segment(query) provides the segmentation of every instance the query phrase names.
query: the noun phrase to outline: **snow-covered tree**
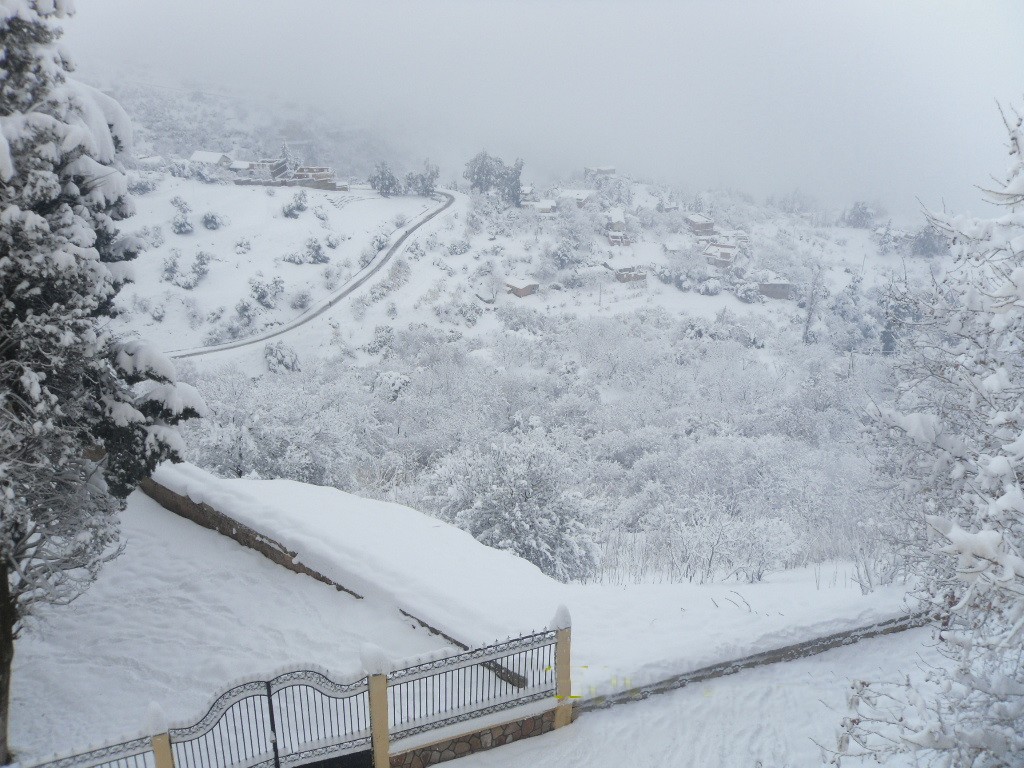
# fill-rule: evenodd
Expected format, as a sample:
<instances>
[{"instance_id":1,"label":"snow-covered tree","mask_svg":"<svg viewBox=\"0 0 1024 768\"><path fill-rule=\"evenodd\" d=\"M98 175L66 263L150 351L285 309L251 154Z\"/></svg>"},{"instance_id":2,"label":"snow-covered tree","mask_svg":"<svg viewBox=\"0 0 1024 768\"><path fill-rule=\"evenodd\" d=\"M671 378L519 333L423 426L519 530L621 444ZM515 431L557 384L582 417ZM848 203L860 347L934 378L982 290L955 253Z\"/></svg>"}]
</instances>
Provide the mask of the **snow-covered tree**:
<instances>
[{"instance_id":1,"label":"snow-covered tree","mask_svg":"<svg viewBox=\"0 0 1024 768\"><path fill-rule=\"evenodd\" d=\"M557 450L538 429L523 431L517 429L513 434L502 436L488 446L474 445L449 457L438 468L435 479L441 513L488 546L507 550L537 565L544 573L563 581L586 578L594 566L593 535L586 522L586 506L580 494L572 490L566 480L566 457Z\"/></svg>"},{"instance_id":2,"label":"snow-covered tree","mask_svg":"<svg viewBox=\"0 0 1024 768\"><path fill-rule=\"evenodd\" d=\"M378 163L373 173L368 180L371 187L379 194L384 197L389 197L402 194L402 187L401 183L391 170L388 163L383 161Z\"/></svg>"},{"instance_id":3,"label":"snow-covered tree","mask_svg":"<svg viewBox=\"0 0 1024 768\"><path fill-rule=\"evenodd\" d=\"M876 431L889 462L889 476L902 502L902 524L896 532L921 586L919 597L939 618L938 640L950 661L918 685L903 687L855 683L854 714L845 721L839 751L883 758L898 752L916 751L922 764L979 768L1020 765L1024 749L1024 243L1024 132L1020 115L1006 121L1013 164L992 197L1007 208L1000 216L987 220L933 214L932 222L949 236L954 264L924 297L906 291L902 301L909 306L903 337L910 350L900 369L899 399L893 408L875 410Z\"/></svg>"},{"instance_id":4,"label":"snow-covered tree","mask_svg":"<svg viewBox=\"0 0 1024 768\"><path fill-rule=\"evenodd\" d=\"M439 170L437 166L432 164L427 160L425 160L423 171L417 172L410 171L406 176L405 181L405 189L408 194L425 197L428 197L433 194L436 188L439 175Z\"/></svg>"},{"instance_id":5,"label":"snow-covered tree","mask_svg":"<svg viewBox=\"0 0 1024 768\"><path fill-rule=\"evenodd\" d=\"M467 163L463 178L470 182L471 191L482 193L495 191L506 204L517 207L521 206L521 174L524 163L519 158L510 167L500 158L491 156L485 151L481 151Z\"/></svg>"},{"instance_id":6,"label":"snow-covered tree","mask_svg":"<svg viewBox=\"0 0 1024 768\"><path fill-rule=\"evenodd\" d=\"M108 335L103 319L125 275L122 262L136 255L119 234L115 223L132 212L118 155L131 139L127 116L113 100L68 78L71 67L54 45L60 31L52 21L70 11L66 0L0 0L0 38L3 54L0 82L0 467L0 751L0 763L10 762L7 721L14 642L24 618L38 602L64 604L74 599L92 582L102 564L117 552L117 514L127 493L162 459L175 456L182 445L174 425L203 408L194 389L176 382L172 364L137 341L122 343Z\"/></svg>"}]
</instances>

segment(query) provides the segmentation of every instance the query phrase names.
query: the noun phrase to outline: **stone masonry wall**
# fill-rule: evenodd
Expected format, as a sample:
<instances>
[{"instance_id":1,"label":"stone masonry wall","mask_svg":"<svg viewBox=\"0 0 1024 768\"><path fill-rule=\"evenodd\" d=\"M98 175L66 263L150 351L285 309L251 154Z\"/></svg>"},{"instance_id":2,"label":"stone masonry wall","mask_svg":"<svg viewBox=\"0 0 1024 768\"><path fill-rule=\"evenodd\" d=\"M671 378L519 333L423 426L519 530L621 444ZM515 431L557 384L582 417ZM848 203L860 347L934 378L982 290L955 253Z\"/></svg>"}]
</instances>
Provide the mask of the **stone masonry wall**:
<instances>
[{"instance_id":1,"label":"stone masonry wall","mask_svg":"<svg viewBox=\"0 0 1024 768\"><path fill-rule=\"evenodd\" d=\"M554 729L554 710L550 710L539 715L525 718L467 734L390 756L390 764L392 768L421 768L506 744L545 733Z\"/></svg>"}]
</instances>

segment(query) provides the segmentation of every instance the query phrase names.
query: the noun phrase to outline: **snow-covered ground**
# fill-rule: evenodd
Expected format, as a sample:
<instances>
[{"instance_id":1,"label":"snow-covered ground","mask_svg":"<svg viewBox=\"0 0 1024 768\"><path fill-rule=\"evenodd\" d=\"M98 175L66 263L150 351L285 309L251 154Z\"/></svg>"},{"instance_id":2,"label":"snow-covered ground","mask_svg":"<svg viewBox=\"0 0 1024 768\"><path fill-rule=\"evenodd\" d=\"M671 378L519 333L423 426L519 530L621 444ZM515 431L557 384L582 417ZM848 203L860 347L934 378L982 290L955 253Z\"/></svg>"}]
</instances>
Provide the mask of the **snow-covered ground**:
<instances>
[{"instance_id":1,"label":"snow-covered ground","mask_svg":"<svg viewBox=\"0 0 1024 768\"><path fill-rule=\"evenodd\" d=\"M904 674L918 675L925 666L942 663L931 643L929 630L915 630L839 648L811 658L744 671L637 702L583 714L571 727L461 759L459 768L562 768L568 765L595 768L619 768L623 766L671 766L675 768L806 768L823 764L821 747L835 748L838 723L847 713L846 703L851 679L898 681Z\"/></svg>"},{"instance_id":2,"label":"snow-covered ground","mask_svg":"<svg viewBox=\"0 0 1024 768\"><path fill-rule=\"evenodd\" d=\"M211 700L240 679L266 679L275 672L313 664L329 669L336 679L362 675L359 648L369 640L395 659L436 651L446 642L374 599L359 600L306 576L295 574L225 537L175 516L136 490L123 516L124 554L106 566L98 581L70 607L44 608L19 639L14 667L11 715L12 744L22 760L31 764L57 751L76 751L143 731L151 733L167 724L197 721ZM153 723L153 705L163 712L164 724Z\"/></svg>"},{"instance_id":3,"label":"snow-covered ground","mask_svg":"<svg viewBox=\"0 0 1024 768\"><path fill-rule=\"evenodd\" d=\"M125 553L106 568L92 589L67 609L47 610L19 642L12 709L14 742L26 760L161 727L151 721L154 704L173 722L195 720L207 702L240 678L264 678L277 670L313 663L341 678L360 676L359 647L368 640L381 646L397 668L415 656L442 650L445 643L398 614L401 607L462 639L480 643L547 625L560 602L573 614L573 684L576 695L593 696L659 680L678 673L898 615L902 607L902 592L893 588L865 596L851 583L810 571L787 572L753 585L561 585L508 553L486 547L450 525L407 508L287 481L220 480L186 466L157 472L158 480L223 509L295 550L300 561L367 595L360 601L305 576L293 574L230 540L177 517L136 491L124 516Z\"/></svg>"}]
</instances>

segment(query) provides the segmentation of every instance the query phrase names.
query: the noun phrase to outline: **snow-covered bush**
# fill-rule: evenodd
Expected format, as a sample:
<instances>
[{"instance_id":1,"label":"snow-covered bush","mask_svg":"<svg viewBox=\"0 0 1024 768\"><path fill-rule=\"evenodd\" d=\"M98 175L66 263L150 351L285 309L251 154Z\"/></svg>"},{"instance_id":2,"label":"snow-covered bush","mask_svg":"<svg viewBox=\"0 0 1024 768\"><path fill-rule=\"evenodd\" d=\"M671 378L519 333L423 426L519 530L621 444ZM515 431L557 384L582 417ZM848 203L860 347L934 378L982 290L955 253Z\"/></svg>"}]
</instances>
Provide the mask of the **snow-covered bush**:
<instances>
[{"instance_id":1,"label":"snow-covered bush","mask_svg":"<svg viewBox=\"0 0 1024 768\"><path fill-rule=\"evenodd\" d=\"M297 292L292 298L289 303L291 308L297 310L306 310L312 303L312 296L308 290L303 289Z\"/></svg>"},{"instance_id":2,"label":"snow-covered bush","mask_svg":"<svg viewBox=\"0 0 1024 768\"><path fill-rule=\"evenodd\" d=\"M208 212L203 215L201 220L204 227L208 230L214 231L219 229L226 225L226 219L218 214L212 212Z\"/></svg>"},{"instance_id":3,"label":"snow-covered bush","mask_svg":"<svg viewBox=\"0 0 1024 768\"><path fill-rule=\"evenodd\" d=\"M276 276L271 280L268 281L264 279L262 272L258 272L254 277L249 280L250 294L255 301L260 305L268 309L274 309L284 291L284 281L280 276Z\"/></svg>"},{"instance_id":4,"label":"snow-covered bush","mask_svg":"<svg viewBox=\"0 0 1024 768\"><path fill-rule=\"evenodd\" d=\"M339 246L340 242L340 238L336 233L330 232L325 236L324 241L326 246L331 249L335 249Z\"/></svg>"},{"instance_id":5,"label":"snow-covered bush","mask_svg":"<svg viewBox=\"0 0 1024 768\"><path fill-rule=\"evenodd\" d=\"M308 263L319 264L325 264L330 262L330 256L324 252L323 244L315 237L310 237L305 244L305 256Z\"/></svg>"},{"instance_id":6,"label":"snow-covered bush","mask_svg":"<svg viewBox=\"0 0 1024 768\"><path fill-rule=\"evenodd\" d=\"M180 235L185 235L190 234L195 230L187 212L178 212L172 219L171 224L171 228L174 233Z\"/></svg>"},{"instance_id":7,"label":"snow-covered bush","mask_svg":"<svg viewBox=\"0 0 1024 768\"><path fill-rule=\"evenodd\" d=\"M471 247L469 241L465 239L460 239L448 244L447 249L448 253L453 256L463 255L469 252Z\"/></svg>"},{"instance_id":8,"label":"snow-covered bush","mask_svg":"<svg viewBox=\"0 0 1024 768\"><path fill-rule=\"evenodd\" d=\"M242 237L236 242L234 247L236 254L243 255L251 251L251 242L249 238Z\"/></svg>"},{"instance_id":9,"label":"snow-covered bush","mask_svg":"<svg viewBox=\"0 0 1024 768\"><path fill-rule=\"evenodd\" d=\"M482 315L483 310L478 303L468 300L458 299L453 297L450 301L433 306L433 312L439 321L456 325L464 324L468 327L474 326Z\"/></svg>"},{"instance_id":10,"label":"snow-covered bush","mask_svg":"<svg viewBox=\"0 0 1024 768\"><path fill-rule=\"evenodd\" d=\"M161 280L165 282L175 282L179 274L179 263L181 254L179 250L175 249L171 249L169 253L164 258L162 262L161 276Z\"/></svg>"},{"instance_id":11,"label":"snow-covered bush","mask_svg":"<svg viewBox=\"0 0 1024 768\"><path fill-rule=\"evenodd\" d=\"M394 338L394 327L387 325L382 326L376 326L374 330L373 338L364 348L367 353L374 355L379 354L390 348Z\"/></svg>"},{"instance_id":12,"label":"snow-covered bush","mask_svg":"<svg viewBox=\"0 0 1024 768\"><path fill-rule=\"evenodd\" d=\"M129 180L128 187L128 192L134 196L142 196L150 193L156 190L158 186L158 179L153 177L145 176L135 176Z\"/></svg>"},{"instance_id":13,"label":"snow-covered bush","mask_svg":"<svg viewBox=\"0 0 1024 768\"><path fill-rule=\"evenodd\" d=\"M308 198L305 190L301 190L293 196L291 200L282 207L282 213L285 217L294 219L298 218L300 213L308 209Z\"/></svg>"},{"instance_id":14,"label":"snow-covered bush","mask_svg":"<svg viewBox=\"0 0 1024 768\"><path fill-rule=\"evenodd\" d=\"M270 373L296 372L301 370L299 359L295 350L282 341L267 342L264 348L264 357L267 368Z\"/></svg>"},{"instance_id":15,"label":"snow-covered bush","mask_svg":"<svg viewBox=\"0 0 1024 768\"><path fill-rule=\"evenodd\" d=\"M698 285L697 289L700 294L708 296L714 296L720 294L723 288L722 281L717 278L711 278L706 280L705 280Z\"/></svg>"}]
</instances>

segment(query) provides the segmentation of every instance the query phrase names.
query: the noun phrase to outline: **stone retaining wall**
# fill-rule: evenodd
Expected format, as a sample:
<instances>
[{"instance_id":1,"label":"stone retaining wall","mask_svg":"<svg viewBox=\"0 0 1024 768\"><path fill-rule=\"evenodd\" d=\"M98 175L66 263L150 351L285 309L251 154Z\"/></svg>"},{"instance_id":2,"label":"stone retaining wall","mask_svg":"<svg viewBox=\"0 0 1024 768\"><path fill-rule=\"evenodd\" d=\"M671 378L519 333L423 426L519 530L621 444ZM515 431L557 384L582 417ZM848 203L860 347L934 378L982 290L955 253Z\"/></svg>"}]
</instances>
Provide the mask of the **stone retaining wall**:
<instances>
[{"instance_id":1,"label":"stone retaining wall","mask_svg":"<svg viewBox=\"0 0 1024 768\"><path fill-rule=\"evenodd\" d=\"M278 542L239 522L204 503L196 503L186 496L174 492L150 478L141 480L139 487L145 494L170 511L199 525L228 537L242 545L260 553L277 564L294 572L306 575L362 600L362 596L298 561L296 553L289 550Z\"/></svg>"},{"instance_id":2,"label":"stone retaining wall","mask_svg":"<svg viewBox=\"0 0 1024 768\"><path fill-rule=\"evenodd\" d=\"M554 729L555 714L553 709L538 715L513 721L456 737L390 756L390 764L392 768L419 768L450 760L549 732Z\"/></svg>"}]
</instances>

